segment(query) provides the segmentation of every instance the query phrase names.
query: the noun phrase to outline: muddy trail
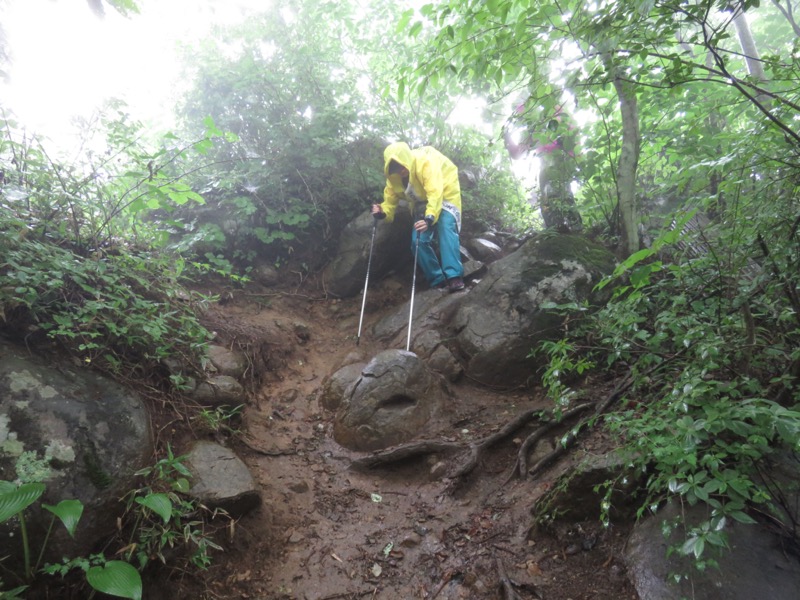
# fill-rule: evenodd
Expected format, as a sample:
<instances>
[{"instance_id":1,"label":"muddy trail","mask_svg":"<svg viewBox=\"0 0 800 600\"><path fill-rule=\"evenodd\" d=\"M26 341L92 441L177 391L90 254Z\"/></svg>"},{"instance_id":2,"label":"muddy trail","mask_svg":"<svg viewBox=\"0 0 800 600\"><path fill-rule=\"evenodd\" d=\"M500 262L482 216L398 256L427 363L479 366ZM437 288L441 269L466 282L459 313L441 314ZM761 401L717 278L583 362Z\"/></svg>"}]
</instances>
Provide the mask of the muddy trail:
<instances>
[{"instance_id":1,"label":"muddy trail","mask_svg":"<svg viewBox=\"0 0 800 600\"><path fill-rule=\"evenodd\" d=\"M513 599L573 600L638 598L626 575L621 553L629 526L620 523L604 530L597 519L545 528L532 528L531 508L575 458L606 450L610 444L596 433L580 441L569 456L534 479L521 480L511 475L519 446L531 430L525 428L492 446L478 465L458 486L438 478L443 463L432 454L370 469L354 469L351 462L365 455L341 447L332 439L333 414L319 405L318 398L324 379L355 356L365 361L387 348L370 337L370 326L408 299L407 287L389 277L370 288L361 342L355 346L362 297L343 300L327 299L297 291L254 293L235 291L227 294L219 315L236 331L286 331L283 352L243 413L238 433L226 440L247 464L261 489L262 506L236 523L235 534L203 577L203 598L277 600L392 599ZM551 406L535 389L499 393L461 378L451 389L447 408L435 423L436 439L466 444L492 434L525 410ZM560 433L540 442L541 451L549 451ZM182 597L199 598L197 587L193 591Z\"/></svg>"}]
</instances>

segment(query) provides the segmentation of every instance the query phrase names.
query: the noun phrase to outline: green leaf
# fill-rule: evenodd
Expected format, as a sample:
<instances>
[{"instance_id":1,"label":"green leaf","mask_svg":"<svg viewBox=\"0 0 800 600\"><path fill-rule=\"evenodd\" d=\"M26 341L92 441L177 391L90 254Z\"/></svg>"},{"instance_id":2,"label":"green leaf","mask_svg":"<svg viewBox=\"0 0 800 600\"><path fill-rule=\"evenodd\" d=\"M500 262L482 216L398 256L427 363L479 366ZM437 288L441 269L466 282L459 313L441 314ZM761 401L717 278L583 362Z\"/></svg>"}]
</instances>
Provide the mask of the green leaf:
<instances>
[{"instance_id":1,"label":"green leaf","mask_svg":"<svg viewBox=\"0 0 800 600\"><path fill-rule=\"evenodd\" d=\"M414 9L408 9L402 13L400 18L397 23L396 28L396 33L401 33L407 26L414 13Z\"/></svg>"},{"instance_id":2,"label":"green leaf","mask_svg":"<svg viewBox=\"0 0 800 600\"><path fill-rule=\"evenodd\" d=\"M4 485L0 494L0 524L22 511L38 499L45 491L45 485L41 483L28 483L20 486L9 489L7 485Z\"/></svg>"},{"instance_id":3,"label":"green leaf","mask_svg":"<svg viewBox=\"0 0 800 600\"><path fill-rule=\"evenodd\" d=\"M755 520L745 513L741 511L733 511L727 514L735 520L741 523L746 524L756 524Z\"/></svg>"},{"instance_id":4,"label":"green leaf","mask_svg":"<svg viewBox=\"0 0 800 600\"><path fill-rule=\"evenodd\" d=\"M179 492L184 492L182 493L188 492L191 486L189 481L186 478L182 477L175 480L172 484L173 489Z\"/></svg>"},{"instance_id":5,"label":"green leaf","mask_svg":"<svg viewBox=\"0 0 800 600\"><path fill-rule=\"evenodd\" d=\"M216 125L212 117L209 115L203 119L203 124L206 128L206 136L208 137L221 136L223 133Z\"/></svg>"},{"instance_id":6,"label":"green leaf","mask_svg":"<svg viewBox=\"0 0 800 600\"><path fill-rule=\"evenodd\" d=\"M136 502L161 516L166 524L170 519L172 514L172 502L166 494L160 493L154 493L148 495L143 498L136 498Z\"/></svg>"},{"instance_id":7,"label":"green leaf","mask_svg":"<svg viewBox=\"0 0 800 600\"><path fill-rule=\"evenodd\" d=\"M89 568L86 574L87 581L93 589L103 593L132 600L142 600L142 583L140 574L132 565L123 561L109 561L103 566L97 566Z\"/></svg>"},{"instance_id":8,"label":"green leaf","mask_svg":"<svg viewBox=\"0 0 800 600\"><path fill-rule=\"evenodd\" d=\"M41 506L59 518L64 525L71 537L74 537L75 531L84 509L83 503L76 499L70 500L62 500L58 505L54 506L43 504Z\"/></svg>"}]
</instances>

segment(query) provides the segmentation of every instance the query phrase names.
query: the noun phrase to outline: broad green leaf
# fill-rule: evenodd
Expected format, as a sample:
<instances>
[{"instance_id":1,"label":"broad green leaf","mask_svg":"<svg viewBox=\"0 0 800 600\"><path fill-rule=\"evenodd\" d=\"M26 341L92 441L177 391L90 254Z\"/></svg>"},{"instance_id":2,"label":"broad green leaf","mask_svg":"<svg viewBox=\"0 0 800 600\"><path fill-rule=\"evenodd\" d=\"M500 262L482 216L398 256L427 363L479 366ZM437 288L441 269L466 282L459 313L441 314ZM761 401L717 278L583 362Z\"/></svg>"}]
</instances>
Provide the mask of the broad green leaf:
<instances>
[{"instance_id":1,"label":"broad green leaf","mask_svg":"<svg viewBox=\"0 0 800 600\"><path fill-rule=\"evenodd\" d=\"M38 499L45 491L45 485L41 483L27 483L13 489L9 489L4 485L5 491L0 492L0 524L22 511Z\"/></svg>"},{"instance_id":2,"label":"broad green leaf","mask_svg":"<svg viewBox=\"0 0 800 600\"><path fill-rule=\"evenodd\" d=\"M400 18L397 23L396 28L396 33L401 33L404 31L414 14L414 9L408 9L402 13Z\"/></svg>"},{"instance_id":3,"label":"broad green leaf","mask_svg":"<svg viewBox=\"0 0 800 600\"><path fill-rule=\"evenodd\" d=\"M93 589L103 593L132 600L142 600L142 583L140 574L132 565L123 561L109 561L103 566L97 566L89 568L86 574L87 581Z\"/></svg>"},{"instance_id":4,"label":"broad green leaf","mask_svg":"<svg viewBox=\"0 0 800 600\"><path fill-rule=\"evenodd\" d=\"M84 509L83 503L76 499L70 500L62 500L58 505L54 506L43 504L41 506L59 518L64 525L71 537L74 537L75 531Z\"/></svg>"},{"instance_id":5,"label":"broad green leaf","mask_svg":"<svg viewBox=\"0 0 800 600\"><path fill-rule=\"evenodd\" d=\"M161 516L166 524L170 519L172 514L172 502L166 494L160 493L153 493L141 498L136 498L136 502L148 508L160 516Z\"/></svg>"},{"instance_id":6,"label":"broad green leaf","mask_svg":"<svg viewBox=\"0 0 800 600\"><path fill-rule=\"evenodd\" d=\"M188 492L191 486L190 482L186 478L182 477L175 480L172 485L173 489L179 492L184 492L182 493Z\"/></svg>"},{"instance_id":7,"label":"broad green leaf","mask_svg":"<svg viewBox=\"0 0 800 600\"><path fill-rule=\"evenodd\" d=\"M729 513L730 517L739 522L745 524L755 524L756 522L754 519L745 513L740 511L733 511Z\"/></svg>"},{"instance_id":8,"label":"broad green leaf","mask_svg":"<svg viewBox=\"0 0 800 600\"><path fill-rule=\"evenodd\" d=\"M223 133L216 125L212 117L210 115L203 118L203 124L206 128L206 135L209 137L221 136Z\"/></svg>"}]
</instances>

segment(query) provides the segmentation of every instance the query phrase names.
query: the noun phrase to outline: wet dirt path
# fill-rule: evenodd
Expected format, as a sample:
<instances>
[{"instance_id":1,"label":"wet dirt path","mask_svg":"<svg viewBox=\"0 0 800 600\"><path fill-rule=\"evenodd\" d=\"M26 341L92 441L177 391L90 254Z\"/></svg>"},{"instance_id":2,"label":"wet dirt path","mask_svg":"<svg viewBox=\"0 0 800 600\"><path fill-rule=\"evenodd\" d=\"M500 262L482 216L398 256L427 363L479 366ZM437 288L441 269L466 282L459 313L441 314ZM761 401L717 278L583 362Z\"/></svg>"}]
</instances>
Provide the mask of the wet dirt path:
<instances>
[{"instance_id":1,"label":"wet dirt path","mask_svg":"<svg viewBox=\"0 0 800 600\"><path fill-rule=\"evenodd\" d=\"M347 451L332 440L333 414L323 409L316 400L325 377L352 360L354 351L365 361L384 349L363 333L359 348L355 344L360 302L316 301L296 297L274 309L245 304L233 310L237 319L257 325L279 321L286 330L303 330L278 380L268 383L244 415L242 441L237 448L262 489L263 506L237 523L236 542L229 548L222 566L227 597L267 600L332 600L340 598L417 599L497 599L506 597L501 590L500 573L514 581L517 598L557 600L589 598L633 598L623 574L620 578L617 552L621 541L611 532L589 552L565 555L563 540L542 536L529 540L530 509L536 498L548 489L560 468L537 481L508 480L523 430L518 437L501 442L461 487L451 494L444 482L435 479L436 458L428 457L369 471L351 469L351 461L363 454ZM492 433L525 409L547 404L525 392L498 394L461 382L451 386L452 399L440 423L441 439L466 442ZM364 319L368 327L380 316L375 311Z\"/></svg>"}]
</instances>

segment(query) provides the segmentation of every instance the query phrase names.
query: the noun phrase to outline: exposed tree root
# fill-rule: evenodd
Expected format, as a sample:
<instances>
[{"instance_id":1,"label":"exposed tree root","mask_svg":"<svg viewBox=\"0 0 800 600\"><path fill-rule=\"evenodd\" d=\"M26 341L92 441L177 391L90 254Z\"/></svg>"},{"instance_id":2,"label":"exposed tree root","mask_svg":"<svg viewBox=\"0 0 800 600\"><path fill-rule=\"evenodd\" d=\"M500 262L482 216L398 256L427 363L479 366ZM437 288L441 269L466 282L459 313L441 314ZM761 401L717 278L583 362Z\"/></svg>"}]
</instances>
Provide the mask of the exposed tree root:
<instances>
[{"instance_id":1,"label":"exposed tree root","mask_svg":"<svg viewBox=\"0 0 800 600\"><path fill-rule=\"evenodd\" d=\"M350 465L357 468L371 468L396 462L417 456L442 453L448 454L456 452L463 449L463 445L453 442L446 442L431 440L423 440L406 444L391 447L387 449L374 452L370 455L353 461Z\"/></svg>"},{"instance_id":2,"label":"exposed tree root","mask_svg":"<svg viewBox=\"0 0 800 600\"><path fill-rule=\"evenodd\" d=\"M539 419L540 425L521 443L516 462L506 483L516 476L523 478L536 475L549 466L568 451L583 430L587 429L589 424L607 410L633 383L633 378L628 377L619 383L601 404L585 403L577 405L562 414L560 419L556 419L550 410L530 409L521 413L497 431L475 442L464 443L429 440L417 441L374 452L368 456L352 461L351 466L355 468L374 468L390 464L413 457L434 454L456 454L464 459L450 467L444 476L449 482L450 492L470 473L474 470L490 447L513 434L534 419ZM537 442L553 429L567 423L593 407L592 413L580 421L561 441L554 450L528 468L528 455Z\"/></svg>"},{"instance_id":3,"label":"exposed tree root","mask_svg":"<svg viewBox=\"0 0 800 600\"><path fill-rule=\"evenodd\" d=\"M525 439L519 450L517 460L511 475L518 474L521 479L527 477L527 457L530 451L541 438L556 426L566 423L586 410L593 406L589 403L585 403L576 406L565 412L560 420L554 419L544 423ZM541 460L535 464L539 465L543 461Z\"/></svg>"},{"instance_id":4,"label":"exposed tree root","mask_svg":"<svg viewBox=\"0 0 800 600\"><path fill-rule=\"evenodd\" d=\"M445 476L452 484L456 484L475 469L489 448L512 435L535 418L542 423L523 443L519 453L522 463L521 474L525 472L526 458L528 452L535 442L551 429L570 420L593 405L589 403L576 406L565 413L559 421L555 419L551 411L535 409L524 411L495 432L479 440L469 443L447 442L432 440L423 440L400 445L376 452L352 462L354 468L374 468L418 456L433 454L457 454L464 458L448 470ZM516 463L513 472L518 472Z\"/></svg>"},{"instance_id":5,"label":"exposed tree root","mask_svg":"<svg viewBox=\"0 0 800 600\"><path fill-rule=\"evenodd\" d=\"M504 600L522 600L516 592L514 584L507 575L505 568L502 562L499 558L495 557L495 561L502 591Z\"/></svg>"},{"instance_id":6,"label":"exposed tree root","mask_svg":"<svg viewBox=\"0 0 800 600\"><path fill-rule=\"evenodd\" d=\"M539 410L529 410L520 414L498 431L476 442L467 444L455 442L446 442L431 440L418 441L392 447L381 451L377 451L366 457L353 461L352 466L370 468L385 465L416 456L432 454L447 454L468 452L468 456L465 462L449 474L450 479L464 476L474 469L482 455L489 447L512 434L526 424L533 418L547 412Z\"/></svg>"},{"instance_id":7,"label":"exposed tree root","mask_svg":"<svg viewBox=\"0 0 800 600\"><path fill-rule=\"evenodd\" d=\"M522 600L522 597L516 592L517 588L521 588L533 594L535 598L542 598L534 586L530 584L521 584L516 582L509 577L507 573L504 564L495 554L494 558L497 571L502 592L502 598L505 600Z\"/></svg>"},{"instance_id":8,"label":"exposed tree root","mask_svg":"<svg viewBox=\"0 0 800 600\"><path fill-rule=\"evenodd\" d=\"M588 424L606 411L633 383L633 377L628 377L620 382L604 401L597 405L595 409L591 415L581 420L564 438L556 447L553 451L543 457L535 464L528 471L527 475L533 476L539 473L554 462L563 455L564 455L576 440L580 432L586 429ZM520 476L524 477L524 470L520 467ZM588 405L579 405L584 407Z\"/></svg>"}]
</instances>

